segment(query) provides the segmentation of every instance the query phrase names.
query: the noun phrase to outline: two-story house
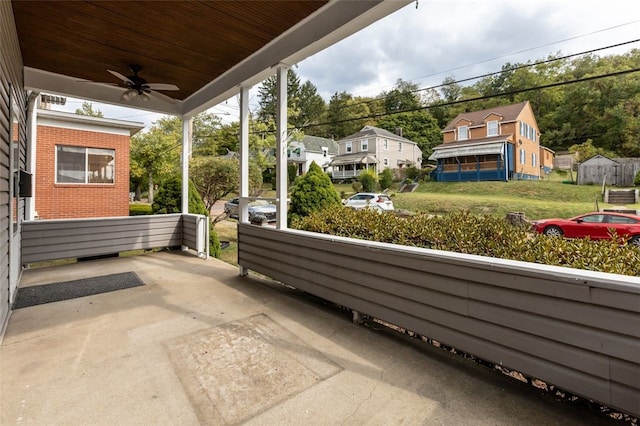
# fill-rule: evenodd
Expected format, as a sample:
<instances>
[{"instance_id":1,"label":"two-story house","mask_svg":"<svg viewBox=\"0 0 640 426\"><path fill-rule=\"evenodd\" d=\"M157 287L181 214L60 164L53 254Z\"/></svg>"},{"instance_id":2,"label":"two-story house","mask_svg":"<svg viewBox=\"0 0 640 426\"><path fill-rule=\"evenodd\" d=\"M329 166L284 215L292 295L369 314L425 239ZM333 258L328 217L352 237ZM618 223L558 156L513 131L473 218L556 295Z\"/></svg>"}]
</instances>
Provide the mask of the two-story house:
<instances>
[{"instance_id":1,"label":"two-story house","mask_svg":"<svg viewBox=\"0 0 640 426\"><path fill-rule=\"evenodd\" d=\"M333 168L332 179L343 179L357 177L363 170L371 169L380 174L385 168L396 169L412 166L420 168L422 160L422 151L415 142L383 129L371 126L365 126L361 131L346 137L338 141L338 155L334 157L330 164Z\"/></svg>"},{"instance_id":2,"label":"two-story house","mask_svg":"<svg viewBox=\"0 0 640 426\"><path fill-rule=\"evenodd\" d=\"M332 139L323 138L314 136L304 136L301 141L290 141L287 152L288 162L297 165L297 175L301 175L307 172L313 160L326 172L331 170L330 164L334 156L338 154L338 144Z\"/></svg>"},{"instance_id":3,"label":"two-story house","mask_svg":"<svg viewBox=\"0 0 640 426\"><path fill-rule=\"evenodd\" d=\"M530 102L526 102L460 114L445 127L443 134L444 143L436 147L429 159L438 162L434 175L436 181L528 180L537 180L549 172L552 165L552 151L540 145L540 132Z\"/></svg>"}]
</instances>

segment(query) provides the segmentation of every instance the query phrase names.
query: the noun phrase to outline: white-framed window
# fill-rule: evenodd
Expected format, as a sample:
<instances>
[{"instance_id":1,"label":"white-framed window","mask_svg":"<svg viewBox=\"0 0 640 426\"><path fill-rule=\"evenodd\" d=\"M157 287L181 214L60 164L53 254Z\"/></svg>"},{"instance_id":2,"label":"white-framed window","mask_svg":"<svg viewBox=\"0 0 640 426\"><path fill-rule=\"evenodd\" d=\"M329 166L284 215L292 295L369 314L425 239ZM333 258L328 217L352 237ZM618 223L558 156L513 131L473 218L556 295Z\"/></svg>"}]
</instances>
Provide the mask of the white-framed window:
<instances>
[{"instance_id":1,"label":"white-framed window","mask_svg":"<svg viewBox=\"0 0 640 426\"><path fill-rule=\"evenodd\" d=\"M365 139L361 141L361 151L368 151L368 141L369 140Z\"/></svg>"},{"instance_id":2,"label":"white-framed window","mask_svg":"<svg viewBox=\"0 0 640 426\"><path fill-rule=\"evenodd\" d=\"M488 122L487 123L487 136L498 136L499 134L499 130L498 121L490 121Z\"/></svg>"},{"instance_id":3,"label":"white-framed window","mask_svg":"<svg viewBox=\"0 0 640 426\"><path fill-rule=\"evenodd\" d=\"M383 161L383 166L387 167L389 166L389 162L388 158L384 158Z\"/></svg>"},{"instance_id":4,"label":"white-framed window","mask_svg":"<svg viewBox=\"0 0 640 426\"><path fill-rule=\"evenodd\" d=\"M345 152L348 153L352 153L352 142L350 141L345 143Z\"/></svg>"},{"instance_id":5,"label":"white-framed window","mask_svg":"<svg viewBox=\"0 0 640 426\"><path fill-rule=\"evenodd\" d=\"M458 129L458 140L467 140L469 136L468 135L468 126L459 126Z\"/></svg>"},{"instance_id":6,"label":"white-framed window","mask_svg":"<svg viewBox=\"0 0 640 426\"><path fill-rule=\"evenodd\" d=\"M399 142L398 148L398 152L402 153L403 151L403 143L401 142Z\"/></svg>"},{"instance_id":7,"label":"white-framed window","mask_svg":"<svg viewBox=\"0 0 640 426\"><path fill-rule=\"evenodd\" d=\"M383 148L384 150L388 150L389 148L389 143L388 139L384 139L383 142Z\"/></svg>"},{"instance_id":8,"label":"white-framed window","mask_svg":"<svg viewBox=\"0 0 640 426\"><path fill-rule=\"evenodd\" d=\"M537 157L535 153L532 153L532 157L531 155L532 161L532 166L535 167L536 167L537 163Z\"/></svg>"},{"instance_id":9,"label":"white-framed window","mask_svg":"<svg viewBox=\"0 0 640 426\"><path fill-rule=\"evenodd\" d=\"M322 150L322 154L324 158L325 156L325 159L328 155L328 147L323 147L321 148Z\"/></svg>"},{"instance_id":10,"label":"white-framed window","mask_svg":"<svg viewBox=\"0 0 640 426\"><path fill-rule=\"evenodd\" d=\"M73 146L56 145L56 183L93 184L111 184L115 183L115 150L111 149L92 148Z\"/></svg>"},{"instance_id":11,"label":"white-framed window","mask_svg":"<svg viewBox=\"0 0 640 426\"><path fill-rule=\"evenodd\" d=\"M520 164L526 164L526 153L524 149L520 148L520 152L519 150L520 156Z\"/></svg>"}]
</instances>

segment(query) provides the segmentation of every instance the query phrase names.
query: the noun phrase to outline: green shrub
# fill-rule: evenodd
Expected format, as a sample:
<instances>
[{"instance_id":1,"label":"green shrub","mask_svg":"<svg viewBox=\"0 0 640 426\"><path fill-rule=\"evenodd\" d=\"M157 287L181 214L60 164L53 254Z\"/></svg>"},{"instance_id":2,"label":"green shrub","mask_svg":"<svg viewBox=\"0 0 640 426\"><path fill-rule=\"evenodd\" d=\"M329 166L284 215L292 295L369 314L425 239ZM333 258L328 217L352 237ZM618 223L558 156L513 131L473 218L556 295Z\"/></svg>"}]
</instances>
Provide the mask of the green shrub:
<instances>
[{"instance_id":1,"label":"green shrub","mask_svg":"<svg viewBox=\"0 0 640 426\"><path fill-rule=\"evenodd\" d=\"M306 216L313 212L335 205L341 205L340 199L338 194L330 179L315 162L312 162L307 173L297 179L290 196L291 200L289 212L291 217L300 216Z\"/></svg>"},{"instance_id":2,"label":"green shrub","mask_svg":"<svg viewBox=\"0 0 640 426\"><path fill-rule=\"evenodd\" d=\"M385 168L379 177L379 183L381 190L385 190L391 187L391 186L393 182L393 173L391 169L389 168Z\"/></svg>"},{"instance_id":3,"label":"green shrub","mask_svg":"<svg viewBox=\"0 0 640 426\"><path fill-rule=\"evenodd\" d=\"M420 170L422 169L419 169L415 166L410 166L404 169L406 178L413 180L420 177Z\"/></svg>"},{"instance_id":4,"label":"green shrub","mask_svg":"<svg viewBox=\"0 0 640 426\"><path fill-rule=\"evenodd\" d=\"M180 213L181 209L182 185L180 176L172 176L164 181L160 186L156 195L152 208L154 214L159 214ZM200 195L191 181L189 181L189 194L189 213L198 214L209 215Z\"/></svg>"},{"instance_id":5,"label":"green shrub","mask_svg":"<svg viewBox=\"0 0 640 426\"><path fill-rule=\"evenodd\" d=\"M298 168L296 164L288 164L287 169L288 178L288 182L291 186L295 180L297 176L297 174Z\"/></svg>"},{"instance_id":6,"label":"green shrub","mask_svg":"<svg viewBox=\"0 0 640 426\"><path fill-rule=\"evenodd\" d=\"M209 248L210 256L213 256L215 258L220 258L221 253L222 249L221 248L221 244L217 233L212 224L210 228L209 241Z\"/></svg>"},{"instance_id":7,"label":"green shrub","mask_svg":"<svg viewBox=\"0 0 640 426\"><path fill-rule=\"evenodd\" d=\"M363 187L363 186L359 181L355 180L354 180L351 185L353 190L357 193L362 191Z\"/></svg>"},{"instance_id":8,"label":"green shrub","mask_svg":"<svg viewBox=\"0 0 640 426\"><path fill-rule=\"evenodd\" d=\"M362 190L365 192L372 192L376 190L377 184L377 176L374 170L367 169L362 171L358 177L358 181L362 184Z\"/></svg>"},{"instance_id":9,"label":"green shrub","mask_svg":"<svg viewBox=\"0 0 640 426\"><path fill-rule=\"evenodd\" d=\"M419 215L401 218L389 213L381 214L374 210L364 209L357 210L340 208L333 208L311 214L307 217L292 221L291 227L313 232L419 247L537 263L634 276L640 276L640 248L626 244L619 244L614 240L591 241L587 239L571 240L529 233L528 226L514 226L504 219L491 216L479 216L464 212L453 213L443 216Z\"/></svg>"},{"instance_id":10,"label":"green shrub","mask_svg":"<svg viewBox=\"0 0 640 426\"><path fill-rule=\"evenodd\" d=\"M150 215L153 213L151 204L130 204L129 207L129 216L146 215Z\"/></svg>"},{"instance_id":11,"label":"green shrub","mask_svg":"<svg viewBox=\"0 0 640 426\"><path fill-rule=\"evenodd\" d=\"M636 186L640 186L640 170L636 175L634 179L634 185Z\"/></svg>"}]
</instances>

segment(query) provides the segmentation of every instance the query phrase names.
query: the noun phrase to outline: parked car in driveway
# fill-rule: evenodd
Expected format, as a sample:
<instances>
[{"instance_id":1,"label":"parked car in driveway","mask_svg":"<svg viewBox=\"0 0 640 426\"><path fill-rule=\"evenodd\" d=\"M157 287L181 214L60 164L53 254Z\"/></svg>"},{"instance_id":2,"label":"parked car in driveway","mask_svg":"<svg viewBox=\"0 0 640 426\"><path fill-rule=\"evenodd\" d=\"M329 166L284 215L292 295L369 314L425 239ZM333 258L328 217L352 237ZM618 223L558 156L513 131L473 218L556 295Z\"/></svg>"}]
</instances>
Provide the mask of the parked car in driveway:
<instances>
[{"instance_id":1,"label":"parked car in driveway","mask_svg":"<svg viewBox=\"0 0 640 426\"><path fill-rule=\"evenodd\" d=\"M394 210L393 203L388 195L380 193L358 193L343 201L342 202L344 206L356 209L367 208L379 209L381 211L390 211Z\"/></svg>"},{"instance_id":2,"label":"parked car in driveway","mask_svg":"<svg viewBox=\"0 0 640 426\"><path fill-rule=\"evenodd\" d=\"M248 203L248 211L249 221L260 215L265 217L268 223L276 221L276 205L265 200L255 200ZM239 198L235 197L224 204L224 212L228 214L230 218L239 219Z\"/></svg>"},{"instance_id":3,"label":"parked car in driveway","mask_svg":"<svg viewBox=\"0 0 640 426\"><path fill-rule=\"evenodd\" d=\"M640 216L629 214L609 212L593 212L568 219L547 219L534 221L532 225L533 230L539 233L552 236L562 236L568 238L589 238L594 240L603 239L609 239L611 234L610 230L614 230L618 236L623 238L631 244L640 247Z\"/></svg>"}]
</instances>

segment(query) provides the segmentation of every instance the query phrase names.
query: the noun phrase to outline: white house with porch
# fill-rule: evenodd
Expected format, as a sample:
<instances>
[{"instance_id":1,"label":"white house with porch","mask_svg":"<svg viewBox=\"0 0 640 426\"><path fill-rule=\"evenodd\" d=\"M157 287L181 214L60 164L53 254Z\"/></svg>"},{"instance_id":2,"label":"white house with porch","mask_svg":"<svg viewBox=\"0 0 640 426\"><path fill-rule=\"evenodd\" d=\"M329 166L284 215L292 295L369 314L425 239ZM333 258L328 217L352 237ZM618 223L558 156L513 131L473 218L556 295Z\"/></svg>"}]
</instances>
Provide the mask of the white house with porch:
<instances>
[{"instance_id":1,"label":"white house with porch","mask_svg":"<svg viewBox=\"0 0 640 426\"><path fill-rule=\"evenodd\" d=\"M397 134L372 126L365 126L362 130L338 141L338 153L329 164L333 167L332 180L355 178L364 170L370 169L380 174L385 168L398 169L413 166L420 168L422 160L422 152L416 143L403 137L400 128Z\"/></svg>"},{"instance_id":2,"label":"white house with porch","mask_svg":"<svg viewBox=\"0 0 640 426\"><path fill-rule=\"evenodd\" d=\"M306 135L299 141L290 141L287 153L289 163L297 165L297 175L301 175L307 172L311 163L315 161L325 172L330 172L331 168L330 164L333 158L338 152L338 144L332 139Z\"/></svg>"}]
</instances>

